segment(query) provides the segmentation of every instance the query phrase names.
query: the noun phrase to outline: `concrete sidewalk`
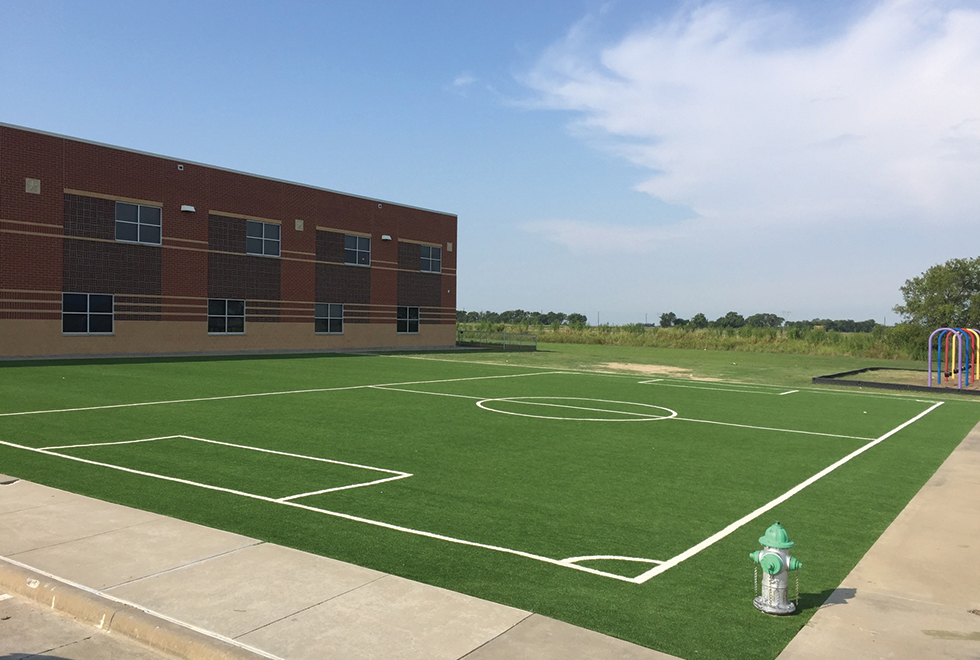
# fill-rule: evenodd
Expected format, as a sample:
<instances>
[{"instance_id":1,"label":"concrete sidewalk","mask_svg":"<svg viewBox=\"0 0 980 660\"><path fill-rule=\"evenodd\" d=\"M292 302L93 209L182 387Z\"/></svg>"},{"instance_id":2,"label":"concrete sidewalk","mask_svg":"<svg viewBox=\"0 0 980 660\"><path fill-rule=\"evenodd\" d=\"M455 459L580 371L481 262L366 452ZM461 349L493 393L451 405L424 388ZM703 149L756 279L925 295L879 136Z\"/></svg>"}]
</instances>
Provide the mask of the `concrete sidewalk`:
<instances>
[{"instance_id":1,"label":"concrete sidewalk","mask_svg":"<svg viewBox=\"0 0 980 660\"><path fill-rule=\"evenodd\" d=\"M16 599L0 600L0 607L27 607L25 598L91 623L98 636L134 638L182 658L239 659L400 658L481 660L603 658L661 660L673 657L538 615L303 552L18 480L0 490L0 592L17 594ZM980 658L980 441L979 424L952 454L777 660L810 660L820 658ZM23 657L46 644L0 616L0 660ZM55 655L70 660L117 657L105 652L85 655L87 640L77 655Z\"/></svg>"},{"instance_id":2,"label":"concrete sidewalk","mask_svg":"<svg viewBox=\"0 0 980 660\"><path fill-rule=\"evenodd\" d=\"M30 600L88 623L103 636L132 638L182 658L321 660L325 658L372 658L501 660L505 659L616 658L623 660L664 660L671 656L531 613L304 552L23 481L0 487L0 594L13 594L18 601ZM46 645L28 628L10 623L0 619L0 658L25 657ZM56 656L86 660L99 655Z\"/></svg>"}]
</instances>

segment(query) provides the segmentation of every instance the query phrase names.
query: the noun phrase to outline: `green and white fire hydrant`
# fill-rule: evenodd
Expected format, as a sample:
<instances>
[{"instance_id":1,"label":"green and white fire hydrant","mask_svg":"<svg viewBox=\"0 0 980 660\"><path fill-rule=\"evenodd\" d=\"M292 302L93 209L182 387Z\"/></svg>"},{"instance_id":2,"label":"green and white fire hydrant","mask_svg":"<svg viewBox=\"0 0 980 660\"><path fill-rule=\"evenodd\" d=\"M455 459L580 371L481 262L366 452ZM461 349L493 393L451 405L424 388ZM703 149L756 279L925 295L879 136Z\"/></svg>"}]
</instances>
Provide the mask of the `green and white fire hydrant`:
<instances>
[{"instance_id":1,"label":"green and white fire hydrant","mask_svg":"<svg viewBox=\"0 0 980 660\"><path fill-rule=\"evenodd\" d=\"M788 571L800 569L803 565L786 551L795 544L789 540L787 532L778 521L767 529L765 535L759 538L759 542L763 545L763 549L750 553L750 557L763 569L761 595L754 599L755 607L765 613L779 615L789 614L795 611L795 605L787 599Z\"/></svg>"}]
</instances>

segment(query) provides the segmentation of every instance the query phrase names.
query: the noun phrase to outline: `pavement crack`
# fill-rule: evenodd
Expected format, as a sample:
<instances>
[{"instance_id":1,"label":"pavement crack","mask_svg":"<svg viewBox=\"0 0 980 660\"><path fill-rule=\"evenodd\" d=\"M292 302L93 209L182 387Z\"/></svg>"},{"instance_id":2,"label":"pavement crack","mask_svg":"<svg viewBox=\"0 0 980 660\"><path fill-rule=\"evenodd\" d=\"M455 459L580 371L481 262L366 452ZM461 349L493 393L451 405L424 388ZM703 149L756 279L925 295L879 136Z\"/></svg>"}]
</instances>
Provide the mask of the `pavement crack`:
<instances>
[{"instance_id":1,"label":"pavement crack","mask_svg":"<svg viewBox=\"0 0 980 660\"><path fill-rule=\"evenodd\" d=\"M263 541L255 541L255 542L202 558L183 564L166 569L157 572L121 582L104 588L103 591L107 591L138 582L157 577L198 565L217 558L232 554L245 549L255 547L264 543Z\"/></svg>"}]
</instances>

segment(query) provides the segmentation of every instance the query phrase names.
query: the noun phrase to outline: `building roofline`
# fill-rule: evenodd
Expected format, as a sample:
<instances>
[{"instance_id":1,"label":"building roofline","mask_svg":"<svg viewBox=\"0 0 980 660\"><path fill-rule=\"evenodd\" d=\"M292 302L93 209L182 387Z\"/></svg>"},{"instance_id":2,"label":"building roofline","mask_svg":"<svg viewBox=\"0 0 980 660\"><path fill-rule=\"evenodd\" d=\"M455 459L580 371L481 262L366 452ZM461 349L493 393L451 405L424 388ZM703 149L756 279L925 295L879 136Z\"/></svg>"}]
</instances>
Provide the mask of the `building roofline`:
<instances>
[{"instance_id":1,"label":"building roofline","mask_svg":"<svg viewBox=\"0 0 980 660\"><path fill-rule=\"evenodd\" d=\"M297 186L356 198L364 200L442 215L459 219L457 214L420 207L397 202L350 193L327 188L228 168L124 147L65 135L17 125L0 122L0 128L7 128L93 145L146 156L168 160L181 164L189 164L225 172L247 176L274 182Z\"/></svg>"}]
</instances>

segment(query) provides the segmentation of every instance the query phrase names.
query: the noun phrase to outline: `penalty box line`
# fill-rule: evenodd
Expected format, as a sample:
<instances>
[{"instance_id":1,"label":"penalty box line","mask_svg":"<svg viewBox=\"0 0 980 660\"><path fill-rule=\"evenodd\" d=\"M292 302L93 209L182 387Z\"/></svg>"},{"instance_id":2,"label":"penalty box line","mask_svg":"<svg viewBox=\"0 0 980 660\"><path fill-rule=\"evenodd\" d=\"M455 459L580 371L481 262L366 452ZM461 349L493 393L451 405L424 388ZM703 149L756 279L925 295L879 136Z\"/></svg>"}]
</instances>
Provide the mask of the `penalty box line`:
<instances>
[{"instance_id":1,"label":"penalty box line","mask_svg":"<svg viewBox=\"0 0 980 660\"><path fill-rule=\"evenodd\" d=\"M731 534L738 529L779 505L834 471L922 418L943 404L943 402L937 402L924 411L847 455L778 497L767 503L698 544L640 575L633 579L636 583L641 584L692 557Z\"/></svg>"},{"instance_id":2,"label":"penalty box line","mask_svg":"<svg viewBox=\"0 0 980 660\"><path fill-rule=\"evenodd\" d=\"M40 448L63 457L68 456L52 451L60 449L86 448L134 444L172 439L184 439L217 445L277 455L362 469L395 475L367 482L361 482L344 486L323 489L277 498L277 501L287 501L310 496L375 485L410 477L414 474L401 471L318 457L231 443L184 435L171 435L144 439L71 445L51 446ZM203 485L198 482L186 481L189 485Z\"/></svg>"},{"instance_id":3,"label":"penalty box line","mask_svg":"<svg viewBox=\"0 0 980 660\"><path fill-rule=\"evenodd\" d=\"M463 381L514 378L564 373L556 371L526 373L441 379L422 381L412 381L326 388L315 388L299 390L253 393L182 399L82 407L28 411L21 411L0 413L0 417L21 416L111 409L146 406L228 400L269 396L277 396L297 394L343 391L381 387L391 387L407 385L420 385Z\"/></svg>"},{"instance_id":4,"label":"penalty box line","mask_svg":"<svg viewBox=\"0 0 980 660\"><path fill-rule=\"evenodd\" d=\"M24 446L0 439L0 445L35 453L142 476L234 495L263 502L299 509L349 521L456 544L504 553L625 582L636 583L636 579L580 565L574 562L588 558L556 559L519 550L457 538L432 532L415 529L371 519L303 504L292 500L293 496L289 498L274 498L229 488L200 483L193 481L59 453L48 449ZM632 557L630 561L641 561ZM655 564L656 560L645 560ZM248 449L255 449L247 446L241 447Z\"/></svg>"}]
</instances>

